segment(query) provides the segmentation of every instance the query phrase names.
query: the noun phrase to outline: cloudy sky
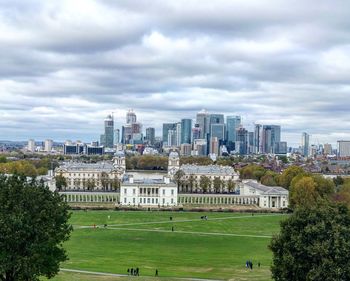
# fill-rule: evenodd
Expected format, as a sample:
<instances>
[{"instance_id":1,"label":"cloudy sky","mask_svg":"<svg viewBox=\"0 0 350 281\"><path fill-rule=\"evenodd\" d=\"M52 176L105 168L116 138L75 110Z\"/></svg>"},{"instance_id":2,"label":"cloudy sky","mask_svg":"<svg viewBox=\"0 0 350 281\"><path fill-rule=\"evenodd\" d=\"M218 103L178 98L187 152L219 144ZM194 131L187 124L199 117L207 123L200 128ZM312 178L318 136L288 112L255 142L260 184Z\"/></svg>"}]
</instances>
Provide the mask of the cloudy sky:
<instances>
[{"instance_id":1,"label":"cloudy sky","mask_svg":"<svg viewBox=\"0 0 350 281\"><path fill-rule=\"evenodd\" d=\"M213 113L237 114L242 116L244 125L250 128L254 122L265 124L280 124L282 128L282 138L294 146L298 145L303 131L310 133L315 143L334 142L339 139L350 139L350 1L324 0L277 1L273 0L199 1L186 0L166 1L119 0L115 1L70 0L61 1L1 0L0 5L0 139L18 140L51 138L55 140L80 139L87 141L98 139L103 127L103 119L110 111L115 113L117 128L124 123L127 109L133 108L144 127L155 126L160 136L162 122L176 121L182 118L195 118L196 112L204 108Z\"/></svg>"}]
</instances>

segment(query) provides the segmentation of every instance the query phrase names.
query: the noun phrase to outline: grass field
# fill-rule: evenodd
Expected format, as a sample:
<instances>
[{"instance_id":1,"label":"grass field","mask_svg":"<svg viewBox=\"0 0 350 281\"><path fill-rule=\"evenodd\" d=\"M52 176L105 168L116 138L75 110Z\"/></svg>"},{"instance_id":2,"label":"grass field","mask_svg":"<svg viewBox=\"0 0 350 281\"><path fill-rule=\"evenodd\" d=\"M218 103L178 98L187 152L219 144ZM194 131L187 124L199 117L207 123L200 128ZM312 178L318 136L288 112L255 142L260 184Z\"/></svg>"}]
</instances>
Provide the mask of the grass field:
<instances>
[{"instance_id":1,"label":"grass field","mask_svg":"<svg viewBox=\"0 0 350 281\"><path fill-rule=\"evenodd\" d=\"M141 276L138 280L152 280L146 276L153 276L157 268L161 277L156 280L175 280L170 277L195 278L203 278L219 280L259 280L264 281L271 280L270 274L271 254L267 247L273 234L279 232L279 222L287 216L278 214L261 214L217 213L159 212L74 211L71 219L74 229L70 240L65 244L70 259L61 266L61 268L122 274L126 274L127 268L139 267ZM66 272L62 272L53 280L57 281L76 280L130 280L126 277L98 276ZM249 259L253 261L254 266L252 271L245 268L245 262ZM199 219L203 215L208 215L208 220ZM256 267L259 260L261 267ZM109 225L105 229L104 224Z\"/></svg>"}]
</instances>

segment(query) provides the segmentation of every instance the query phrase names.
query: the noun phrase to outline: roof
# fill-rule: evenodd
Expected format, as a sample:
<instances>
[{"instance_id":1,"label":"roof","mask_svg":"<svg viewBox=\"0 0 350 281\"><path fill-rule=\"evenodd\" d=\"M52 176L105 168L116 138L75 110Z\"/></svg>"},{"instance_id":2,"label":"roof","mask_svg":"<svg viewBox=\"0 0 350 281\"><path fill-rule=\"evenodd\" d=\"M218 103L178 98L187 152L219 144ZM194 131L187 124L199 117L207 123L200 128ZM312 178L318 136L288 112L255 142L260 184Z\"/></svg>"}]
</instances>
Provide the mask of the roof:
<instances>
[{"instance_id":1,"label":"roof","mask_svg":"<svg viewBox=\"0 0 350 281\"><path fill-rule=\"evenodd\" d=\"M69 162L64 164L58 168L63 169L64 169L70 172L89 171L93 170L101 172L109 172L114 169L112 164L107 162L89 163L81 163L73 162Z\"/></svg>"},{"instance_id":2,"label":"roof","mask_svg":"<svg viewBox=\"0 0 350 281\"><path fill-rule=\"evenodd\" d=\"M186 174L202 174L221 175L231 175L236 174L233 168L229 166L209 165L204 166L187 164L183 165L179 168Z\"/></svg>"},{"instance_id":3,"label":"roof","mask_svg":"<svg viewBox=\"0 0 350 281\"><path fill-rule=\"evenodd\" d=\"M289 191L284 188L279 186L269 186L263 185L259 183L252 181L246 181L248 182L244 182L244 184L256 189L262 192L262 194L284 194L288 195Z\"/></svg>"}]
</instances>

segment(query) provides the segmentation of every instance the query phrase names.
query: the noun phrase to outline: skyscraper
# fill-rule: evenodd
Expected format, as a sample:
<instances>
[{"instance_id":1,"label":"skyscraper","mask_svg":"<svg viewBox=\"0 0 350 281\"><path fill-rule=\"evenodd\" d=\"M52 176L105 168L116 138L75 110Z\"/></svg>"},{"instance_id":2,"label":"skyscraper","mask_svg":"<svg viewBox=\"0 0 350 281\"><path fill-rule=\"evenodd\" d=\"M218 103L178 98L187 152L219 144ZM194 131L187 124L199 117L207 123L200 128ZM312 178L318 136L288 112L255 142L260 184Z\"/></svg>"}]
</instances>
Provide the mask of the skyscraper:
<instances>
[{"instance_id":1,"label":"skyscraper","mask_svg":"<svg viewBox=\"0 0 350 281\"><path fill-rule=\"evenodd\" d=\"M209 115L207 111L205 110L201 110L203 111L198 112L196 118L196 122L199 126L200 130L200 138L203 139L207 139L207 134L209 134Z\"/></svg>"},{"instance_id":2,"label":"skyscraper","mask_svg":"<svg viewBox=\"0 0 350 281\"><path fill-rule=\"evenodd\" d=\"M304 157L308 157L309 155L309 149L310 145L309 142L309 134L308 134L305 132L303 132L302 135L301 144L302 150L302 154Z\"/></svg>"},{"instance_id":3,"label":"skyscraper","mask_svg":"<svg viewBox=\"0 0 350 281\"><path fill-rule=\"evenodd\" d=\"M171 130L176 130L176 124L172 123L163 123L162 137L163 145L163 146L167 146L168 144L168 131Z\"/></svg>"},{"instance_id":4,"label":"skyscraper","mask_svg":"<svg viewBox=\"0 0 350 281\"><path fill-rule=\"evenodd\" d=\"M181 122L181 144L186 144L184 143L191 144L191 138L192 124L192 120L190 119L182 119Z\"/></svg>"},{"instance_id":5,"label":"skyscraper","mask_svg":"<svg viewBox=\"0 0 350 281\"><path fill-rule=\"evenodd\" d=\"M262 134L262 147L263 153L274 153L275 143L280 142L281 140L281 127L278 125L263 125Z\"/></svg>"},{"instance_id":6,"label":"skyscraper","mask_svg":"<svg viewBox=\"0 0 350 281\"><path fill-rule=\"evenodd\" d=\"M126 115L126 123L128 124L132 124L136 123L137 119L136 114L132 111L134 110L128 110L127 114Z\"/></svg>"},{"instance_id":7,"label":"skyscraper","mask_svg":"<svg viewBox=\"0 0 350 281\"><path fill-rule=\"evenodd\" d=\"M339 140L338 142L337 140L338 146L338 156L341 157L349 157L350 155L350 141L343 140Z\"/></svg>"},{"instance_id":8,"label":"skyscraper","mask_svg":"<svg viewBox=\"0 0 350 281\"><path fill-rule=\"evenodd\" d=\"M104 121L104 131L105 129L104 138L104 146L109 148L113 148L114 142L114 121L112 115L108 115Z\"/></svg>"},{"instance_id":9,"label":"skyscraper","mask_svg":"<svg viewBox=\"0 0 350 281\"><path fill-rule=\"evenodd\" d=\"M44 145L44 151L49 152L51 152L53 144L53 140L49 139L46 139Z\"/></svg>"},{"instance_id":10,"label":"skyscraper","mask_svg":"<svg viewBox=\"0 0 350 281\"><path fill-rule=\"evenodd\" d=\"M248 132L245 128L241 127L237 130L237 139L236 144L237 142L238 146L235 150L239 152L239 154L244 155L248 154L249 136Z\"/></svg>"},{"instance_id":11,"label":"skyscraper","mask_svg":"<svg viewBox=\"0 0 350 281\"><path fill-rule=\"evenodd\" d=\"M256 154L258 154L262 152L262 125L260 124L255 124L254 135L254 148L253 152Z\"/></svg>"},{"instance_id":12,"label":"skyscraper","mask_svg":"<svg viewBox=\"0 0 350 281\"><path fill-rule=\"evenodd\" d=\"M241 117L239 116L227 116L226 119L226 125L227 145L228 151L232 151L235 150L235 143L237 140L237 136L236 132L241 125Z\"/></svg>"},{"instance_id":13,"label":"skyscraper","mask_svg":"<svg viewBox=\"0 0 350 281\"><path fill-rule=\"evenodd\" d=\"M150 128L146 128L146 141L147 141L149 145L154 145L155 141L155 128L149 127Z\"/></svg>"},{"instance_id":14,"label":"skyscraper","mask_svg":"<svg viewBox=\"0 0 350 281\"><path fill-rule=\"evenodd\" d=\"M28 140L27 150L31 152L35 152L35 141L33 139L29 139L31 140Z\"/></svg>"}]
</instances>

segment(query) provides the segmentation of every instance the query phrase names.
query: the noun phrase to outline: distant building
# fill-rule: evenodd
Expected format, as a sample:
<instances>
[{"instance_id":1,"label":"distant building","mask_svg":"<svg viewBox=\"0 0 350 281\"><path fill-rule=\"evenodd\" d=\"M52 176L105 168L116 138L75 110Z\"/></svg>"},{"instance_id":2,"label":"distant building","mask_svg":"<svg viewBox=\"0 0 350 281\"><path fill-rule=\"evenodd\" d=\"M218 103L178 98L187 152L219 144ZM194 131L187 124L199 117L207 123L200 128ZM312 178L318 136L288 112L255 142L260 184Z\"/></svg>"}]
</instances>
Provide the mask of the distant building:
<instances>
[{"instance_id":1,"label":"distant building","mask_svg":"<svg viewBox=\"0 0 350 281\"><path fill-rule=\"evenodd\" d=\"M182 119L181 122L181 144L191 144L191 140L192 124L192 120L190 119Z\"/></svg>"},{"instance_id":2,"label":"distant building","mask_svg":"<svg viewBox=\"0 0 350 281\"><path fill-rule=\"evenodd\" d=\"M163 145L164 146L168 146L168 131L171 130L176 130L176 124L172 123L163 123L162 137Z\"/></svg>"},{"instance_id":3,"label":"distant building","mask_svg":"<svg viewBox=\"0 0 350 281\"><path fill-rule=\"evenodd\" d=\"M150 145L154 145L155 141L155 128L149 127L150 128L146 128L146 142Z\"/></svg>"},{"instance_id":4,"label":"distant building","mask_svg":"<svg viewBox=\"0 0 350 281\"><path fill-rule=\"evenodd\" d=\"M281 127L278 125L263 125L262 130L262 153L274 153L275 142L276 143L281 141Z\"/></svg>"},{"instance_id":5,"label":"distant building","mask_svg":"<svg viewBox=\"0 0 350 281\"><path fill-rule=\"evenodd\" d=\"M211 137L210 140L210 146L209 153L212 154L219 155L219 142L217 137Z\"/></svg>"},{"instance_id":6,"label":"distant building","mask_svg":"<svg viewBox=\"0 0 350 281\"><path fill-rule=\"evenodd\" d=\"M249 136L248 131L244 128L242 127L238 129L236 133L237 135L237 139L236 144L238 144L237 147L236 152L237 152L241 155L247 155L248 153Z\"/></svg>"},{"instance_id":7,"label":"distant building","mask_svg":"<svg viewBox=\"0 0 350 281\"><path fill-rule=\"evenodd\" d=\"M198 111L196 118L196 123L198 124L200 131L200 138L203 139L207 139L207 134L209 134L209 115L207 111L203 110L199 112Z\"/></svg>"},{"instance_id":8,"label":"distant building","mask_svg":"<svg viewBox=\"0 0 350 281\"><path fill-rule=\"evenodd\" d=\"M35 152L35 148L36 148L34 139L29 139L31 140L28 140L27 150L31 152Z\"/></svg>"},{"instance_id":9,"label":"distant building","mask_svg":"<svg viewBox=\"0 0 350 281\"><path fill-rule=\"evenodd\" d=\"M282 154L287 154L287 142L276 142L275 144L274 153L277 154L281 155Z\"/></svg>"},{"instance_id":10,"label":"distant building","mask_svg":"<svg viewBox=\"0 0 350 281\"><path fill-rule=\"evenodd\" d=\"M184 143L183 145L182 143L180 147L181 155L185 156L189 156L191 155L192 145L190 144Z\"/></svg>"},{"instance_id":11,"label":"distant building","mask_svg":"<svg viewBox=\"0 0 350 281\"><path fill-rule=\"evenodd\" d=\"M241 125L241 116L227 116L226 118L226 122L227 140L227 147L229 152L235 150L235 143L237 140L237 131Z\"/></svg>"},{"instance_id":12,"label":"distant building","mask_svg":"<svg viewBox=\"0 0 350 281\"><path fill-rule=\"evenodd\" d=\"M338 143L338 156L341 157L349 157L350 155L350 141L342 140L340 140L336 143Z\"/></svg>"},{"instance_id":13,"label":"distant building","mask_svg":"<svg viewBox=\"0 0 350 281\"><path fill-rule=\"evenodd\" d=\"M310 135L305 132L302 133L301 146L302 150L302 154L304 157L308 157L310 153L309 152L310 143L309 145L309 139Z\"/></svg>"},{"instance_id":14,"label":"distant building","mask_svg":"<svg viewBox=\"0 0 350 281\"><path fill-rule=\"evenodd\" d=\"M262 125L258 124L255 124L254 133L254 152L255 154L259 154L262 153L263 149L262 148Z\"/></svg>"},{"instance_id":15,"label":"distant building","mask_svg":"<svg viewBox=\"0 0 350 281\"><path fill-rule=\"evenodd\" d=\"M53 140L49 139L46 139L44 143L44 151L47 152L51 152L52 150L53 144Z\"/></svg>"},{"instance_id":16,"label":"distant building","mask_svg":"<svg viewBox=\"0 0 350 281\"><path fill-rule=\"evenodd\" d=\"M324 144L324 155L332 155L333 153L332 149L332 145L330 144Z\"/></svg>"},{"instance_id":17,"label":"distant building","mask_svg":"<svg viewBox=\"0 0 350 281\"><path fill-rule=\"evenodd\" d=\"M104 133L105 134L101 135L100 143L106 147L111 148L113 148L114 144L114 121L112 115L108 115L104 121Z\"/></svg>"}]
</instances>

